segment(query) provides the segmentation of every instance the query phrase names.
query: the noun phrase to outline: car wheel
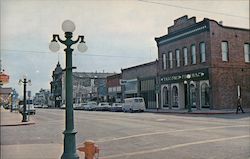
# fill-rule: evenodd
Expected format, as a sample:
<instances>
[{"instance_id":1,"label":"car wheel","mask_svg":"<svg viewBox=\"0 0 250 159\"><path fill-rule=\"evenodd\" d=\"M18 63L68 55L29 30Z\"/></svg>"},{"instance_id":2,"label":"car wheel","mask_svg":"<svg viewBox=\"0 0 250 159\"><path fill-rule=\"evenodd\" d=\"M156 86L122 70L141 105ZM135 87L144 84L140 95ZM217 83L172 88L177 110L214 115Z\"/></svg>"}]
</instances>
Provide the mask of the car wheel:
<instances>
[{"instance_id":1,"label":"car wheel","mask_svg":"<svg viewBox=\"0 0 250 159\"><path fill-rule=\"evenodd\" d=\"M133 113L133 110L130 108L129 112L132 113Z\"/></svg>"}]
</instances>

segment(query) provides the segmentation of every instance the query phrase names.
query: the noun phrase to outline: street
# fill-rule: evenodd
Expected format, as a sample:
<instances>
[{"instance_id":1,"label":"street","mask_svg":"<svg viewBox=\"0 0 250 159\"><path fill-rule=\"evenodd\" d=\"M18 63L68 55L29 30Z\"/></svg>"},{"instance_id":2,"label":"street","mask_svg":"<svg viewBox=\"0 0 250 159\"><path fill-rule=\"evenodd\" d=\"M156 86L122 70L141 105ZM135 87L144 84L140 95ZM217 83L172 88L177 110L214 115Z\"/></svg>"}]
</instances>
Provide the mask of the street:
<instances>
[{"instance_id":1,"label":"street","mask_svg":"<svg viewBox=\"0 0 250 159\"><path fill-rule=\"evenodd\" d=\"M75 111L75 128L78 133L76 135L77 146L88 139L94 140L100 149L99 159L163 159L221 159L246 159L250 158L250 120L249 113L241 114L215 114L211 115L195 114L172 114L140 113L106 112L84 111ZM31 117L36 123L32 125L20 126L1 127L1 155L2 159L25 159L33 157L46 159L49 158L60 158L63 147L63 132L65 128L65 110L61 109L37 109L37 114Z\"/></svg>"}]
</instances>

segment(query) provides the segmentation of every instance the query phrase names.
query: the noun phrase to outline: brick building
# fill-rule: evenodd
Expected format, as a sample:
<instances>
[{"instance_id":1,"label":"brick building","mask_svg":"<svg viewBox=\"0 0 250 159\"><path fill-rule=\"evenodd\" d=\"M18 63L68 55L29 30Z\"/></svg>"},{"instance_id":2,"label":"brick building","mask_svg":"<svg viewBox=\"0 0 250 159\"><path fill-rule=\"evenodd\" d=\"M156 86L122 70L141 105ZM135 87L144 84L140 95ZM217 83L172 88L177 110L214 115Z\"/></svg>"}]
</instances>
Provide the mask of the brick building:
<instances>
[{"instance_id":1,"label":"brick building","mask_svg":"<svg viewBox=\"0 0 250 159\"><path fill-rule=\"evenodd\" d=\"M237 96L242 96L243 107L250 107L250 30L225 26L213 20L205 19L197 23L195 17L189 18L186 15L175 20L173 26L168 27L168 34L161 37L155 38L158 48L158 56L159 62L158 67L160 90L160 108L167 108L186 109L188 104L197 109L205 109L203 108L216 109L235 108L236 104Z\"/></svg>"},{"instance_id":2,"label":"brick building","mask_svg":"<svg viewBox=\"0 0 250 159\"><path fill-rule=\"evenodd\" d=\"M109 76L107 78L107 87L109 99L113 102L121 102L122 100L122 94L120 81L122 76L121 74L117 74Z\"/></svg>"}]
</instances>

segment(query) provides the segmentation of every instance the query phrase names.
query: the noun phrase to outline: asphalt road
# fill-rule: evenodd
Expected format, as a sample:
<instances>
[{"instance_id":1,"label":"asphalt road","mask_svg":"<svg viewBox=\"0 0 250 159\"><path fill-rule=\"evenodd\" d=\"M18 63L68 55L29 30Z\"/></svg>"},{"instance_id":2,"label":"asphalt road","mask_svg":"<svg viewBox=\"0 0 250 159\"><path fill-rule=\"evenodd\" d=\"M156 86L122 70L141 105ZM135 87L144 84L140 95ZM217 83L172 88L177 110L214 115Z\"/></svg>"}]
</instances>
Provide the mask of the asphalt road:
<instances>
[{"instance_id":1,"label":"asphalt road","mask_svg":"<svg viewBox=\"0 0 250 159\"><path fill-rule=\"evenodd\" d=\"M101 112L75 111L75 128L77 131L76 139L77 145L88 139L94 140L100 146L100 159L250 159L250 114L238 114L212 115L166 114L144 113ZM33 118L37 124L27 126L1 127L1 144L3 145L48 144L63 144L63 132L65 128L64 110L56 109L38 109L36 114Z\"/></svg>"}]
</instances>

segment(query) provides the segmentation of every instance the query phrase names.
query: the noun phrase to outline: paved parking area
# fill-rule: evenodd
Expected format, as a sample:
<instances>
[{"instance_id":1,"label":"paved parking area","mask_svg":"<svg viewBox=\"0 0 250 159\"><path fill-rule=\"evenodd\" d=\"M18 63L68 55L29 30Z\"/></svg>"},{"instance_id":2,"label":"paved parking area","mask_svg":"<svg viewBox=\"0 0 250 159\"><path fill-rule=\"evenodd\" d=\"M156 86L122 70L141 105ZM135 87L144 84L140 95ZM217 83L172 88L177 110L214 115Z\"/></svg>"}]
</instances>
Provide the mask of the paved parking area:
<instances>
[{"instance_id":1,"label":"paved parking area","mask_svg":"<svg viewBox=\"0 0 250 159\"><path fill-rule=\"evenodd\" d=\"M76 139L78 145L88 139L94 140L99 146L101 150L99 156L100 159L152 159L154 158L165 159L169 158L174 159L205 159L209 158L218 159L250 159L250 120L249 113L243 114L217 114L213 115L191 114L168 114L146 113L99 112L75 111L75 127L78 132ZM60 158L63 141L63 137L62 133L64 129L64 110L52 109L38 109L36 114L33 118L37 124L19 127L1 127L1 139L3 159L7 158L12 153L21 154L23 149L28 149L28 147L33 147L32 151L36 151L35 145L39 145L40 153L43 158ZM7 147L12 149L12 151L8 150ZM15 150L15 146L20 148ZM49 150L51 153L44 152Z\"/></svg>"}]
</instances>

